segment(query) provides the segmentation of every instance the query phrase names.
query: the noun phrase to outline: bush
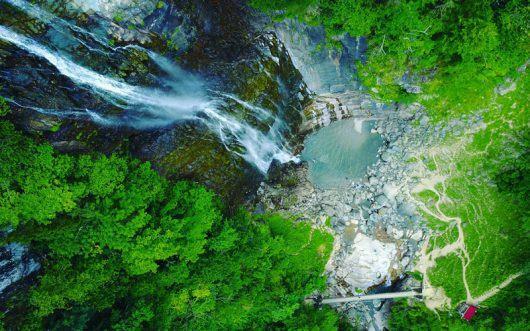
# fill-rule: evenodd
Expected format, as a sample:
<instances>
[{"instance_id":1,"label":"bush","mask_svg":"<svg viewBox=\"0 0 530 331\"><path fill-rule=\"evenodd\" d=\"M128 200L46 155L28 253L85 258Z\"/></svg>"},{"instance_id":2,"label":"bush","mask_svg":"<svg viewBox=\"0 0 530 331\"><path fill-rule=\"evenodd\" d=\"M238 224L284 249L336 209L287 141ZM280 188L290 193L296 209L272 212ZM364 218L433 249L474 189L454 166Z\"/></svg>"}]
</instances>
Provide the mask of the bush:
<instances>
[{"instance_id":1,"label":"bush","mask_svg":"<svg viewBox=\"0 0 530 331\"><path fill-rule=\"evenodd\" d=\"M0 117L2 117L8 114L11 110L9 106L7 101L2 97L0 95Z\"/></svg>"}]
</instances>

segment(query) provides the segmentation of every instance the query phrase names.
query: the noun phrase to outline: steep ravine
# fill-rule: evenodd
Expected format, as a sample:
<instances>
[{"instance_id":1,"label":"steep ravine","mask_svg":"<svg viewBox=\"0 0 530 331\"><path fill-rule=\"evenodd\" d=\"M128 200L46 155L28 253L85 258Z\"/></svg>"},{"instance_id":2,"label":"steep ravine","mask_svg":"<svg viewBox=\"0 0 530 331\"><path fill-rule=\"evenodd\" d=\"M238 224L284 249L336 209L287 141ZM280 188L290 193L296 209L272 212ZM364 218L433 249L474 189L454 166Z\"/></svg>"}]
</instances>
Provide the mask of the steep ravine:
<instances>
[{"instance_id":1,"label":"steep ravine","mask_svg":"<svg viewBox=\"0 0 530 331\"><path fill-rule=\"evenodd\" d=\"M99 1L42 1L0 0L0 94L9 100L14 111L10 118L29 134L41 135L61 151L69 153L96 151L107 153L126 152L147 161L168 177L190 179L214 189L227 201L234 204L245 200L259 203L257 211L281 211L327 230L335 236L335 249L327 267L328 285L327 296L342 296L391 288L420 286L405 273L412 270L427 233L411 194L424 175L416 162L423 151L460 123L445 127L432 125L420 106L385 105L372 99L355 79L355 60L363 60L364 42L362 38L341 37L342 51L321 48L325 37L322 29L289 22L263 27L269 22L239 1L152 1L118 0L104 3ZM337 156L332 163L345 153L358 153L336 173L356 164L354 179L343 175L335 188L333 177L323 189L316 183L311 155L302 163L299 157L308 139L362 139L373 136L374 145L366 147L362 142L350 141L344 144L322 144ZM17 282L38 269L38 261L21 246L3 248L0 261L2 290L6 295ZM338 307L363 328L383 330L389 310L388 302L365 303ZM340 136L316 136L320 129L345 119Z\"/></svg>"}]
</instances>

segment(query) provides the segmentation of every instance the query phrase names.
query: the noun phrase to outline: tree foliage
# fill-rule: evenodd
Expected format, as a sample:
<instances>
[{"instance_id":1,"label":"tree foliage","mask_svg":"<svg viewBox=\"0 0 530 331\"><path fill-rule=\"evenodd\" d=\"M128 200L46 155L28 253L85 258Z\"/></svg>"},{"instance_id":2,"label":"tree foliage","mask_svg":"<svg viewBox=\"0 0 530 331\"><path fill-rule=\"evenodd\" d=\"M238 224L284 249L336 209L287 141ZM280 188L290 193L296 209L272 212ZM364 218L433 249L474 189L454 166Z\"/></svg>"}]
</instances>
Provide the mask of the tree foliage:
<instances>
[{"instance_id":1,"label":"tree foliage","mask_svg":"<svg viewBox=\"0 0 530 331\"><path fill-rule=\"evenodd\" d=\"M517 207L517 212L519 213L523 230L526 231L527 236L530 236L530 208L527 207L530 200L530 130L528 129L518 137L514 144L513 151L514 157L509 159L505 162L503 162L496 177L496 182L498 187L501 192L507 195L507 199L512 200Z\"/></svg>"},{"instance_id":2,"label":"tree foliage","mask_svg":"<svg viewBox=\"0 0 530 331\"><path fill-rule=\"evenodd\" d=\"M0 117L7 115L10 111L10 109L7 102L4 98L0 96Z\"/></svg>"},{"instance_id":3,"label":"tree foliage","mask_svg":"<svg viewBox=\"0 0 530 331\"><path fill-rule=\"evenodd\" d=\"M441 116L452 113L470 112L485 106L494 88L507 75L512 73L527 60L529 48L528 37L529 6L526 0L477 0L471 1L431 0L378 1L372 0L252 0L251 5L274 14L278 18L295 17L311 24L324 26L331 41L337 35L348 33L353 36L367 36L369 45L367 63L359 66L361 80L381 97L391 101L418 99L437 115ZM409 95L402 84L404 80L422 86L424 93L418 96Z\"/></svg>"},{"instance_id":4,"label":"tree foliage","mask_svg":"<svg viewBox=\"0 0 530 331\"><path fill-rule=\"evenodd\" d=\"M16 131L10 123L0 120L0 224L11 230L5 242L19 242L29 245L40 257L41 269L36 284L29 289L29 294L15 296L5 320L9 328L50 329L112 329L121 330L152 329L156 330L185 329L194 330L288 328L301 316L309 324L312 311L301 307L303 297L324 286L323 269L331 250L331 236L304 224L297 224L274 215L251 215L243 210L230 217L224 215L222 205L213 193L200 186L187 182L171 183L152 170L149 164L121 156L83 155L74 156L57 154L49 144L36 142ZM339 320L329 314L326 326L335 327Z\"/></svg>"}]
</instances>

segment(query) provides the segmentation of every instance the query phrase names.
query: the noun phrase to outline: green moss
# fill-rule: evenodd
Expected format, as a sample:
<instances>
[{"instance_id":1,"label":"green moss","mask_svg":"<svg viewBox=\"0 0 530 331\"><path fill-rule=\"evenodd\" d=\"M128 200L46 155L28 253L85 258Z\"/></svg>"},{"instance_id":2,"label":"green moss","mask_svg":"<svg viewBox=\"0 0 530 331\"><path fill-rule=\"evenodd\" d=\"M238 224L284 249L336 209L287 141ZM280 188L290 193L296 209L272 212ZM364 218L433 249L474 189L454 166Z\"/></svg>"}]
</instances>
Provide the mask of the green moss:
<instances>
[{"instance_id":1,"label":"green moss","mask_svg":"<svg viewBox=\"0 0 530 331\"><path fill-rule=\"evenodd\" d=\"M138 50L134 49L127 53L127 61L122 62L119 69L119 75L122 77L128 77L132 75L136 75L140 77L146 77L149 72L149 58L145 51Z\"/></svg>"},{"instance_id":2,"label":"green moss","mask_svg":"<svg viewBox=\"0 0 530 331\"><path fill-rule=\"evenodd\" d=\"M124 21L124 19L121 13L117 13L113 18L113 19L116 23L120 23L120 22Z\"/></svg>"},{"instance_id":3,"label":"green moss","mask_svg":"<svg viewBox=\"0 0 530 331\"><path fill-rule=\"evenodd\" d=\"M282 200L283 208L288 209L293 206L298 202L298 197L295 195L291 195L284 197Z\"/></svg>"},{"instance_id":4,"label":"green moss","mask_svg":"<svg viewBox=\"0 0 530 331\"><path fill-rule=\"evenodd\" d=\"M250 174L245 174L248 165L244 160L225 148L223 144L218 141L217 137L210 133L183 130L181 138L175 149L161 159L156 161L157 167L159 167L165 175L174 178L191 178L204 184L218 193L226 200L231 201L241 201L245 195L252 179Z\"/></svg>"},{"instance_id":5,"label":"green moss","mask_svg":"<svg viewBox=\"0 0 530 331\"><path fill-rule=\"evenodd\" d=\"M240 89L240 94L241 98L250 102L257 102L262 101L263 96L266 96L272 100L270 101L277 102L281 101L281 96L279 93L279 84L272 78L276 75L274 63L271 59L270 61L265 62L264 66L267 69L263 70L257 64L249 71L247 71L246 80ZM269 74L266 74L268 70Z\"/></svg>"},{"instance_id":6,"label":"green moss","mask_svg":"<svg viewBox=\"0 0 530 331\"><path fill-rule=\"evenodd\" d=\"M62 124L61 122L60 122L56 124L52 127L50 129L51 132L55 132L59 131L60 128Z\"/></svg>"},{"instance_id":7,"label":"green moss","mask_svg":"<svg viewBox=\"0 0 530 331\"><path fill-rule=\"evenodd\" d=\"M435 171L437 169L436 164L433 159L429 157L429 158L426 159L426 161L424 161L425 165L427 168L427 169L431 171Z\"/></svg>"},{"instance_id":8,"label":"green moss","mask_svg":"<svg viewBox=\"0 0 530 331\"><path fill-rule=\"evenodd\" d=\"M434 202L438 201L439 197L438 196L434 191L429 190L425 190L418 193L417 194L417 195L422 201L427 202Z\"/></svg>"},{"instance_id":9,"label":"green moss","mask_svg":"<svg viewBox=\"0 0 530 331\"><path fill-rule=\"evenodd\" d=\"M423 276L420 272L414 271L408 271L407 274L414 278L416 280L421 282L422 280L423 282Z\"/></svg>"}]
</instances>

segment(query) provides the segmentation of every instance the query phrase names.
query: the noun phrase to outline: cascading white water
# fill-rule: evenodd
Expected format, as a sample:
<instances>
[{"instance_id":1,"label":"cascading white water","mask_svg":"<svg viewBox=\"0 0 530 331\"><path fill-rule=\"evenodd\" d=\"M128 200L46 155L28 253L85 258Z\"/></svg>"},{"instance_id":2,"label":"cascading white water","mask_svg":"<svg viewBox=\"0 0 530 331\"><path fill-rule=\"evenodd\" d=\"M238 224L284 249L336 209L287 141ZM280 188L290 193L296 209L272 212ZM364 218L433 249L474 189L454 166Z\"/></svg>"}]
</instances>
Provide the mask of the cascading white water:
<instances>
[{"instance_id":1,"label":"cascading white water","mask_svg":"<svg viewBox=\"0 0 530 331\"><path fill-rule=\"evenodd\" d=\"M359 134L363 134L363 127L364 121L363 119L355 118L354 121L354 130Z\"/></svg>"},{"instance_id":2,"label":"cascading white water","mask_svg":"<svg viewBox=\"0 0 530 331\"><path fill-rule=\"evenodd\" d=\"M193 89L189 87L179 95L168 95L160 91L131 85L102 75L75 63L66 57L43 46L32 39L19 34L0 24L0 39L9 42L30 53L45 59L51 64L63 75L69 78L77 84L88 87L106 100L117 106L127 104L130 109L135 108L139 112L152 115L156 118L165 118L169 121L173 120L189 119L200 109L206 107L208 100L199 94L200 89Z\"/></svg>"},{"instance_id":3,"label":"cascading white water","mask_svg":"<svg viewBox=\"0 0 530 331\"><path fill-rule=\"evenodd\" d=\"M92 47L82 40L71 35L68 30L89 36L94 42L106 49L115 51L123 47L111 47L107 38L98 35L75 25L71 24L65 20L58 17L25 0L1 0L17 8L25 13L29 16L49 25L55 30L68 38L73 37L78 42L91 51L105 54L109 54L107 51Z\"/></svg>"},{"instance_id":4,"label":"cascading white water","mask_svg":"<svg viewBox=\"0 0 530 331\"><path fill-rule=\"evenodd\" d=\"M266 134L223 110L228 100L232 100L253 111L256 118L262 120L273 116L267 110L252 105L232 95L215 91L215 97L211 95L203 82L197 77L181 69L173 63L160 55L137 46L130 46L145 51L152 60L168 77L162 80L169 91L133 85L101 74L76 63L65 54L45 46L33 39L20 34L7 27L0 25L0 39L8 42L36 56L44 59L57 69L59 73L70 79L79 86L89 90L113 105L124 110L122 115L107 115L90 110L46 109L27 105L23 106L40 112L59 116L79 118L84 113L86 117L102 125L113 126L128 126L141 129L166 126L181 120L196 119L203 121L211 130L218 134L225 146L265 173L274 159L284 162L295 159L283 144L284 138L279 129L282 125L281 119L276 119ZM108 45L100 37L55 16L23 0L4 0L35 18L41 20L60 33L67 33L66 28L82 34L99 44ZM243 147L244 151L240 152L240 148L233 148L234 144ZM118 49L106 46L108 50L114 51ZM80 40L76 38L82 45L87 46Z\"/></svg>"}]
</instances>

